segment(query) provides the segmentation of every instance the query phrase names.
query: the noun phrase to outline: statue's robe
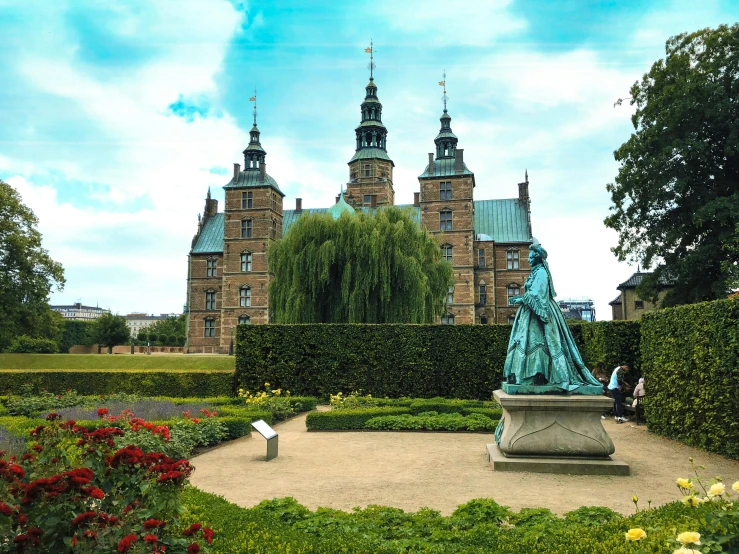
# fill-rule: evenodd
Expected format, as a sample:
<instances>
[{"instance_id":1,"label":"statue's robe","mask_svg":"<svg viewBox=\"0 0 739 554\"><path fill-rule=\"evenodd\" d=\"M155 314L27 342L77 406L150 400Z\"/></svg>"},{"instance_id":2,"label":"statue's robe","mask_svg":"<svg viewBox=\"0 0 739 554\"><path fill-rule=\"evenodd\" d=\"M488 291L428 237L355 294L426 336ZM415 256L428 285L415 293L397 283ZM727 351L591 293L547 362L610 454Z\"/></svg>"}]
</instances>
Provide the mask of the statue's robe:
<instances>
[{"instance_id":1,"label":"statue's robe","mask_svg":"<svg viewBox=\"0 0 739 554\"><path fill-rule=\"evenodd\" d=\"M560 388L564 391L572 391L583 385L600 385L599 381L593 376L583 362L572 335L559 307L553 298L554 292L550 274L544 265L540 264L533 267L526 281L521 305L516 315L510 337L504 371L504 378L509 383L525 385L542 385L546 384ZM542 377L536 378L539 373Z\"/></svg>"}]
</instances>

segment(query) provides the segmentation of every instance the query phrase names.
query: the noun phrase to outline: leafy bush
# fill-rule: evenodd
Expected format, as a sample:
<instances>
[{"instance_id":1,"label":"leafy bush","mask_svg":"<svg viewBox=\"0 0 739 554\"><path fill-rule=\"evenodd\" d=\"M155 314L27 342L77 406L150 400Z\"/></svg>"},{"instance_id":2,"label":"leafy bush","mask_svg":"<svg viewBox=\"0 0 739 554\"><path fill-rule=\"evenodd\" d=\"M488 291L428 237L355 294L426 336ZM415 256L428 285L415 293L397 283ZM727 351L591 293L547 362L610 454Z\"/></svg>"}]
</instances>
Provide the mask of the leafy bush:
<instances>
[{"instance_id":1,"label":"leafy bush","mask_svg":"<svg viewBox=\"0 0 739 554\"><path fill-rule=\"evenodd\" d=\"M60 353L68 353L70 348L76 345L91 346L94 342L94 322L65 319L63 323L63 329L59 349Z\"/></svg>"},{"instance_id":2,"label":"leafy bush","mask_svg":"<svg viewBox=\"0 0 739 554\"><path fill-rule=\"evenodd\" d=\"M483 408L486 404L481 401L452 399L446 399L438 397L429 399L414 399L409 406L412 414L418 414L423 412L434 411L440 413L462 413L465 408ZM490 406L492 405L489 401L487 404Z\"/></svg>"},{"instance_id":3,"label":"leafy bush","mask_svg":"<svg viewBox=\"0 0 739 554\"><path fill-rule=\"evenodd\" d=\"M309 431L314 430L354 430L363 428L367 421L376 417L395 415L409 414L411 409L403 407L376 407L378 408L340 410L325 412L310 412L306 417L306 426Z\"/></svg>"},{"instance_id":4,"label":"leafy bush","mask_svg":"<svg viewBox=\"0 0 739 554\"><path fill-rule=\"evenodd\" d=\"M37 388L43 388L55 393L60 393L72 388L85 395L99 395L119 392L134 393L143 396L197 397L228 396L233 395L233 373L224 371L147 371L127 370L75 371L36 371L6 370L0 372L0 392L5 394L12 393L18 394L24 384L34 383Z\"/></svg>"},{"instance_id":5,"label":"leafy bush","mask_svg":"<svg viewBox=\"0 0 739 554\"><path fill-rule=\"evenodd\" d=\"M635 371L633 375L639 377L641 365L640 340L641 334L639 321L602 321L600 322L585 322L569 325L577 338L578 330L581 337L581 341L576 341L586 364L591 367L600 361L608 369L613 368L624 362L630 364Z\"/></svg>"},{"instance_id":6,"label":"leafy bush","mask_svg":"<svg viewBox=\"0 0 739 554\"><path fill-rule=\"evenodd\" d=\"M364 425L364 429L385 430L418 430L441 431L494 431L498 422L480 414L472 414L468 416L464 416L458 413L447 413L439 414L431 410L431 412L423 412L417 415L406 414L402 415L376 417L369 420Z\"/></svg>"},{"instance_id":7,"label":"leafy bush","mask_svg":"<svg viewBox=\"0 0 739 554\"><path fill-rule=\"evenodd\" d=\"M58 353L59 349L59 346L57 342L51 339L37 338L33 338L25 335L21 335L13 340L7 350L8 353L25 353L48 354Z\"/></svg>"},{"instance_id":8,"label":"leafy bush","mask_svg":"<svg viewBox=\"0 0 739 554\"><path fill-rule=\"evenodd\" d=\"M650 312L641 319L643 373L646 379L645 414L650 431L707 450L739 460L739 426L736 415L739 411L739 397L736 393L739 376L739 298L690 305Z\"/></svg>"}]
</instances>

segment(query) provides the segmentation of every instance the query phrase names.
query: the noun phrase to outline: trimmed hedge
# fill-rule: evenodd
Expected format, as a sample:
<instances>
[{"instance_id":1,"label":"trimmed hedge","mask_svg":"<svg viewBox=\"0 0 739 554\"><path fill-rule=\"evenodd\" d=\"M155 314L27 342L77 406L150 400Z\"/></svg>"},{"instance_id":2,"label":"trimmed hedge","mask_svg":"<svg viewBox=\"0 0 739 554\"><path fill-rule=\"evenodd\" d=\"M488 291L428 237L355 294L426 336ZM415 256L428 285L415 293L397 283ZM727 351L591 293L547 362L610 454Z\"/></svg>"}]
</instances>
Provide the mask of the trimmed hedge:
<instances>
[{"instance_id":1,"label":"trimmed hedge","mask_svg":"<svg viewBox=\"0 0 739 554\"><path fill-rule=\"evenodd\" d=\"M40 338L34 338L26 335L22 335L15 338L5 352L12 353L23 353L46 354L52 354L57 353L59 349L58 344L55 340Z\"/></svg>"},{"instance_id":2,"label":"trimmed hedge","mask_svg":"<svg viewBox=\"0 0 739 554\"><path fill-rule=\"evenodd\" d=\"M63 326L62 336L59 347L59 351L63 353L68 353L70 348L76 345L91 346L94 342L94 322L70 320L65 319Z\"/></svg>"},{"instance_id":3,"label":"trimmed hedge","mask_svg":"<svg viewBox=\"0 0 739 554\"><path fill-rule=\"evenodd\" d=\"M233 372L220 371L143 371L129 370L107 371L27 371L4 370L0 372L0 394L19 393L21 385L31 382L54 393L60 393L70 388L82 395L97 395L123 392L145 396L197 397L222 396L229 396L233 394Z\"/></svg>"},{"instance_id":4,"label":"trimmed hedge","mask_svg":"<svg viewBox=\"0 0 739 554\"><path fill-rule=\"evenodd\" d=\"M336 410L325 412L310 412L306 417L306 426L308 430L352 430L363 429L366 422L375 417L410 414L410 409L403 407L380 407L376 408Z\"/></svg>"},{"instance_id":5,"label":"trimmed hedge","mask_svg":"<svg viewBox=\"0 0 739 554\"><path fill-rule=\"evenodd\" d=\"M309 324L305 325L277 325L239 326L237 331L236 364L236 384L248 390L260 390L264 382L295 393L325 398L339 391L358 391L378 397L438 397L472 399L490 399L494 390L500 388L511 325L414 325L392 324L369 325L353 324ZM631 363L638 377L641 359L639 353L639 322L598 322L592 323L572 321L570 326L584 360L591 367L600 361L609 369L624 361Z\"/></svg>"},{"instance_id":6,"label":"trimmed hedge","mask_svg":"<svg viewBox=\"0 0 739 554\"><path fill-rule=\"evenodd\" d=\"M265 382L300 395L324 397L337 392L358 390L377 396L447 397L489 399L502 382L502 373L511 326L506 325L412 325L392 324L370 325L346 324L317 324L313 325L278 325L238 326L236 355L236 378L238 385L247 390L260 390Z\"/></svg>"},{"instance_id":7,"label":"trimmed hedge","mask_svg":"<svg viewBox=\"0 0 739 554\"><path fill-rule=\"evenodd\" d=\"M739 380L739 298L690 305L655 311L644 315L641 321L641 347L646 390L645 411L649 431L735 459L739 459L739 399L737 384Z\"/></svg>"}]
</instances>

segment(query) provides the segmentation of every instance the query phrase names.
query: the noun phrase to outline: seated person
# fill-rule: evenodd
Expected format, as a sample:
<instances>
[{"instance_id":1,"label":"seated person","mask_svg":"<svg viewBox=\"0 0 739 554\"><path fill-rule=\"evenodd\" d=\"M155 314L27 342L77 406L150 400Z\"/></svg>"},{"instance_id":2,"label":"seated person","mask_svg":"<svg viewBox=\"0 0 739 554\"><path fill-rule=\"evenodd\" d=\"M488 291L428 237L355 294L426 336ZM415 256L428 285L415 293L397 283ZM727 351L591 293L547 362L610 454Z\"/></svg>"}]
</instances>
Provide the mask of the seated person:
<instances>
[{"instance_id":1,"label":"seated person","mask_svg":"<svg viewBox=\"0 0 739 554\"><path fill-rule=\"evenodd\" d=\"M637 399L640 397L644 397L645 395L644 384L645 380L642 376L639 381L633 392L634 399L632 404L635 408L637 404Z\"/></svg>"}]
</instances>

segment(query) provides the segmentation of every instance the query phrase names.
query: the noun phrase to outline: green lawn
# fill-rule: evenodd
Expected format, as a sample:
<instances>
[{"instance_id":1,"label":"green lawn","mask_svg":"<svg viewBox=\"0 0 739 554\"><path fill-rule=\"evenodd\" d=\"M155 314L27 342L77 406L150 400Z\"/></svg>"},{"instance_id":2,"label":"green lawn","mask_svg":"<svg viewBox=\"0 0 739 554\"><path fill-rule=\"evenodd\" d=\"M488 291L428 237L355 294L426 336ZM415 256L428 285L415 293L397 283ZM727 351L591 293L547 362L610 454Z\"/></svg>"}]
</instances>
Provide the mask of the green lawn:
<instances>
[{"instance_id":1,"label":"green lawn","mask_svg":"<svg viewBox=\"0 0 739 554\"><path fill-rule=\"evenodd\" d=\"M160 354L149 355L65 354L0 354L0 370L6 369L17 370L123 370L127 369L150 370L228 370L233 371L235 358L231 356L212 356L194 355L190 356L181 354L167 355Z\"/></svg>"}]
</instances>

